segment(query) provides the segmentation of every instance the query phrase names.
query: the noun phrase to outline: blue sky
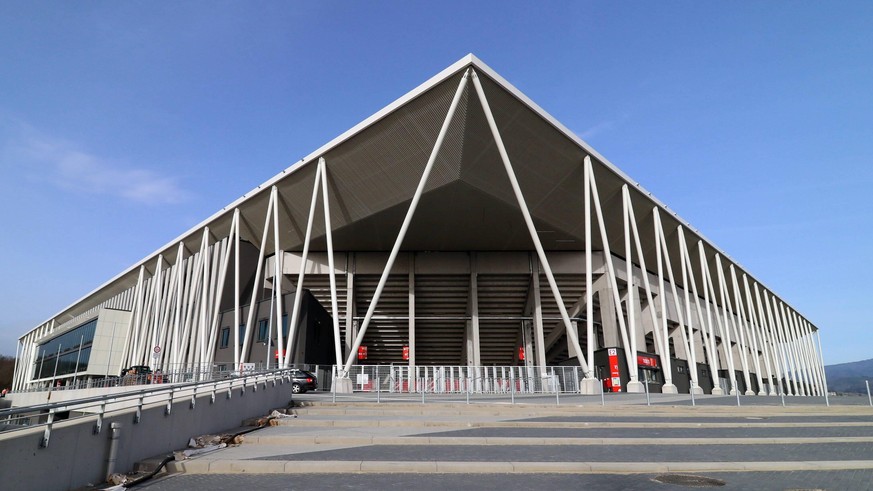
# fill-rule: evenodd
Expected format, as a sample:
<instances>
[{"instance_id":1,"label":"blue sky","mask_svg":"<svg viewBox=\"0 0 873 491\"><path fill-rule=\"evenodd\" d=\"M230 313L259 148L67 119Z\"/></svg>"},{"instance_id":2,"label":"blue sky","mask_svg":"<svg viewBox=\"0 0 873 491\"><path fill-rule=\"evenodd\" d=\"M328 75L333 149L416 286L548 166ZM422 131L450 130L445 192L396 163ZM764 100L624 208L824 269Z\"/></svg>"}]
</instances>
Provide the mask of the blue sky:
<instances>
[{"instance_id":1,"label":"blue sky","mask_svg":"<svg viewBox=\"0 0 873 491\"><path fill-rule=\"evenodd\" d=\"M0 6L0 354L14 354L17 337L275 174L471 51L614 163L636 179L821 328L826 364L873 358L873 206L869 197L873 188L873 12L872 2L578 2L533 4L528 2L39 2L6 0Z\"/></svg>"}]
</instances>

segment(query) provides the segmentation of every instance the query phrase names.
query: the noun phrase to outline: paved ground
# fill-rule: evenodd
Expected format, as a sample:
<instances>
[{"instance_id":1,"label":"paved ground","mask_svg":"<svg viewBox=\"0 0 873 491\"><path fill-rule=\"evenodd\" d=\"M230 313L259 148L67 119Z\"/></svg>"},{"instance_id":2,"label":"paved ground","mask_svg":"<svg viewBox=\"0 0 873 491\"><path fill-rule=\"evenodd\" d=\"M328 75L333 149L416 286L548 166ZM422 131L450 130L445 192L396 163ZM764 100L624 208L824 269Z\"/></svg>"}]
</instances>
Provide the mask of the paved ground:
<instances>
[{"instance_id":1,"label":"paved ground","mask_svg":"<svg viewBox=\"0 0 873 491\"><path fill-rule=\"evenodd\" d=\"M298 417L248 434L244 444L172 464L178 474L162 477L139 487L152 490L177 489L210 490L251 488L264 489L414 489L418 491L456 489L689 489L676 484L663 484L652 479L664 473L696 474L726 482L722 489L805 489L858 490L873 489L873 408L831 400L831 405L795 403L784 408L767 397L747 397L741 407L688 407L671 395L652 395L657 403L650 406L637 395L604 401L603 407L589 400L581 406L564 397L561 404L507 404L506 399L470 404L394 400L383 405L365 402L332 404L330 394L308 394L297 399L312 405L296 408Z\"/></svg>"},{"instance_id":2,"label":"paved ground","mask_svg":"<svg viewBox=\"0 0 873 491\"><path fill-rule=\"evenodd\" d=\"M296 474L226 475L203 474L199 475L179 475L161 479L136 487L152 491L187 490L238 491L242 489L256 489L260 491L283 490L331 491L338 490L406 490L426 491L511 489L537 491L582 489L636 491L701 489L677 485L663 484L652 480L657 474L474 474L318 474ZM873 490L873 470L855 471L810 471L735 473L725 472L704 473L705 477L721 480L726 485L712 489L773 491L794 490Z\"/></svg>"}]
</instances>

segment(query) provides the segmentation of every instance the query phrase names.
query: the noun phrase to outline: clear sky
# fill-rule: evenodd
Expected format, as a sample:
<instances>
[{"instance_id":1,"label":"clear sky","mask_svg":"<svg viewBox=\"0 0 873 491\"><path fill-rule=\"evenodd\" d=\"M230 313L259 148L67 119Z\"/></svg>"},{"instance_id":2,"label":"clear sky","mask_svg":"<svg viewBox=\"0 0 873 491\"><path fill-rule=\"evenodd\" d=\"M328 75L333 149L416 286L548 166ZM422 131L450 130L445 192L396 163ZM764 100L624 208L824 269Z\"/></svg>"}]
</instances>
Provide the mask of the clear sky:
<instances>
[{"instance_id":1,"label":"clear sky","mask_svg":"<svg viewBox=\"0 0 873 491\"><path fill-rule=\"evenodd\" d=\"M821 329L826 364L873 358L873 1L678 2L290 2L4 1L0 4L0 354L15 354L17 337L471 51L691 223Z\"/></svg>"}]
</instances>

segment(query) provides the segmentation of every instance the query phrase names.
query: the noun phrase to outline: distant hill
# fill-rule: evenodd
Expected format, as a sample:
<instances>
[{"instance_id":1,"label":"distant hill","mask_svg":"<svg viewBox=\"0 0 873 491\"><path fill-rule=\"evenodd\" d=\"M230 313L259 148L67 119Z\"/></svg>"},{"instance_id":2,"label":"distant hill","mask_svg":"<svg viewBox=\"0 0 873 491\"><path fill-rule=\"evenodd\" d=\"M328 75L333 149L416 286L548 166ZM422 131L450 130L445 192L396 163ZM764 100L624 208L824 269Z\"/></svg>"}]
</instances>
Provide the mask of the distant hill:
<instances>
[{"instance_id":1,"label":"distant hill","mask_svg":"<svg viewBox=\"0 0 873 491\"><path fill-rule=\"evenodd\" d=\"M867 392L865 381L869 381L873 386L873 359L869 359L862 361L826 366L825 371L827 378L829 391L841 393L855 393L866 394Z\"/></svg>"}]
</instances>

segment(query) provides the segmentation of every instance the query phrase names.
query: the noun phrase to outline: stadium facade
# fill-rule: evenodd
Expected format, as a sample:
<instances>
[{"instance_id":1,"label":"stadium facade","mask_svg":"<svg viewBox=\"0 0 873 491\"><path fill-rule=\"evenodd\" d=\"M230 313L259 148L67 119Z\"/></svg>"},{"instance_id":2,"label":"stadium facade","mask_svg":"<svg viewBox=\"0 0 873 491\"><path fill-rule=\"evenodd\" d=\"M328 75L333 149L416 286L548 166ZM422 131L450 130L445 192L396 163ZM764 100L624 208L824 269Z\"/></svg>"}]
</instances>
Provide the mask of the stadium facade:
<instances>
[{"instance_id":1,"label":"stadium facade","mask_svg":"<svg viewBox=\"0 0 873 491\"><path fill-rule=\"evenodd\" d=\"M336 365L341 378L358 364L486 370L495 367L517 367L544 372L551 366L577 366L579 392L596 393L603 379L607 390L641 392L645 383L662 392L822 395L826 390L818 328L696 230L474 56L468 55L404 96L234 202L22 336L19 341L13 390L115 376L128 366L144 365L167 372L194 367L206 369L305 364Z\"/></svg>"}]
</instances>

